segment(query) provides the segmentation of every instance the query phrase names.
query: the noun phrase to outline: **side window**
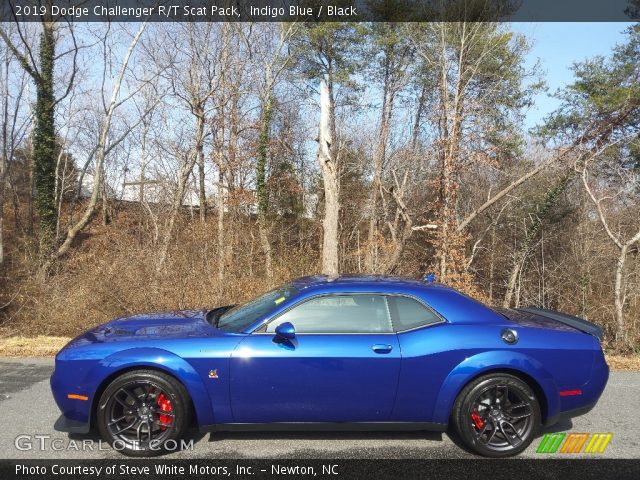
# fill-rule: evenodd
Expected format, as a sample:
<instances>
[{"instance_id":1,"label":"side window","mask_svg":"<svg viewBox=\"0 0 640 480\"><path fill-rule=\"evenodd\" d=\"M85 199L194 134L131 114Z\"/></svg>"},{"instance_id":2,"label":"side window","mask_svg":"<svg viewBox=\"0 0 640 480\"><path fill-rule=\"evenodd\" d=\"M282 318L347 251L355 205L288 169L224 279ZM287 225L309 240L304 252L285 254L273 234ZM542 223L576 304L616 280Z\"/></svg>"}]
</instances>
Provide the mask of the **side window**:
<instances>
[{"instance_id":1,"label":"side window","mask_svg":"<svg viewBox=\"0 0 640 480\"><path fill-rule=\"evenodd\" d=\"M291 309L269 323L266 329L266 333L273 333L277 326L285 322L289 322L293 324L297 333L392 333L393 331L386 297L381 295L355 294L353 295L332 295L313 298Z\"/></svg>"},{"instance_id":2,"label":"side window","mask_svg":"<svg viewBox=\"0 0 640 480\"><path fill-rule=\"evenodd\" d=\"M419 302L409 297L397 296L393 296L388 298L390 308L394 321L395 331L401 331L408 330L422 326L440 322L441 318L434 313Z\"/></svg>"}]
</instances>

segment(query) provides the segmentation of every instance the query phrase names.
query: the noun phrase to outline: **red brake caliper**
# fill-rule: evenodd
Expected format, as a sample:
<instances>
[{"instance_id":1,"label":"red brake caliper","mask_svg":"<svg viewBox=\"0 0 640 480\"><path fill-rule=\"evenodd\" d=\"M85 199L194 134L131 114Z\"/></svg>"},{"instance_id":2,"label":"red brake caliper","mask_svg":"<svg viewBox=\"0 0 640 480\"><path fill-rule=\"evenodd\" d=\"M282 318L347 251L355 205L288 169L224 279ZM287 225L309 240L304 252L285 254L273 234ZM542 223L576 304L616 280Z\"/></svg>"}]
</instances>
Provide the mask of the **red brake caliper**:
<instances>
[{"instance_id":1,"label":"red brake caliper","mask_svg":"<svg viewBox=\"0 0 640 480\"><path fill-rule=\"evenodd\" d=\"M480 416L477 411L475 411L471 413L471 418L476 428L480 430L484 426L484 422L483 420Z\"/></svg>"},{"instance_id":2,"label":"red brake caliper","mask_svg":"<svg viewBox=\"0 0 640 480\"><path fill-rule=\"evenodd\" d=\"M171 403L168 398L163 393L159 394L156 401L159 407L162 412L170 412L172 409ZM172 423L173 418L167 415L160 414L159 419L160 423L165 424L160 426L162 430L166 430L166 425L170 424Z\"/></svg>"}]
</instances>

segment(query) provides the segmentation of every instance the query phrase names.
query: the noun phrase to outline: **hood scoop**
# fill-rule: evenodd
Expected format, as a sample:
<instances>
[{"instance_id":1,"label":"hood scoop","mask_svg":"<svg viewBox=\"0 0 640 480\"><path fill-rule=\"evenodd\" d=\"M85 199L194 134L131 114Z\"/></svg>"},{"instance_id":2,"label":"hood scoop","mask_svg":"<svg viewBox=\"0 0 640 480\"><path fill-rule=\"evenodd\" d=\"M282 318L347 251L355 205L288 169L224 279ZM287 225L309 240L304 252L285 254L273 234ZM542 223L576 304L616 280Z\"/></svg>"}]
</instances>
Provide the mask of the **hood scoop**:
<instances>
[{"instance_id":1,"label":"hood scoop","mask_svg":"<svg viewBox=\"0 0 640 480\"><path fill-rule=\"evenodd\" d=\"M135 334L135 332L128 330L120 328L115 328L107 327L103 332L104 336L117 335L130 335Z\"/></svg>"},{"instance_id":2,"label":"hood scoop","mask_svg":"<svg viewBox=\"0 0 640 480\"><path fill-rule=\"evenodd\" d=\"M206 311L198 310L141 314L118 318L85 333L70 342L75 345L109 342L137 342L143 340L157 341L161 340L209 336L218 334L218 330L212 327L205 319Z\"/></svg>"}]
</instances>

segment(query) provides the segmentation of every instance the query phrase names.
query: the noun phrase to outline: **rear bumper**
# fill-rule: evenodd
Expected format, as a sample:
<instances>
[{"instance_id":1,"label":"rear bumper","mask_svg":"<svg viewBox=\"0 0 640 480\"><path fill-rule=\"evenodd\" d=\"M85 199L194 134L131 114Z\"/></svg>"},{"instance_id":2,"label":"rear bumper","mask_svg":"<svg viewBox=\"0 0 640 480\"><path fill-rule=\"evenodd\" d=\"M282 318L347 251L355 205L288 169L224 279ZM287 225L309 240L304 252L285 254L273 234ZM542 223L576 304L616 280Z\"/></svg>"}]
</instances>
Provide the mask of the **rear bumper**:
<instances>
[{"instance_id":1,"label":"rear bumper","mask_svg":"<svg viewBox=\"0 0 640 480\"><path fill-rule=\"evenodd\" d=\"M579 387L581 395L559 397L559 402L560 408L557 413L548 417L544 423L545 426L553 425L562 419L572 418L586 414L594 408L605 389L609 376L609 368L605 360L604 355L600 349L594 355L594 359L589 380Z\"/></svg>"},{"instance_id":2,"label":"rear bumper","mask_svg":"<svg viewBox=\"0 0 640 480\"><path fill-rule=\"evenodd\" d=\"M76 420L69 419L63 415L60 415L54 425L54 429L59 432L72 433L85 434L89 433L90 427L89 423Z\"/></svg>"},{"instance_id":3,"label":"rear bumper","mask_svg":"<svg viewBox=\"0 0 640 480\"><path fill-rule=\"evenodd\" d=\"M597 400L588 405L558 413L552 417L548 417L544 423L544 427L552 426L560 421L584 415L590 412L594 408L597 403Z\"/></svg>"}]
</instances>

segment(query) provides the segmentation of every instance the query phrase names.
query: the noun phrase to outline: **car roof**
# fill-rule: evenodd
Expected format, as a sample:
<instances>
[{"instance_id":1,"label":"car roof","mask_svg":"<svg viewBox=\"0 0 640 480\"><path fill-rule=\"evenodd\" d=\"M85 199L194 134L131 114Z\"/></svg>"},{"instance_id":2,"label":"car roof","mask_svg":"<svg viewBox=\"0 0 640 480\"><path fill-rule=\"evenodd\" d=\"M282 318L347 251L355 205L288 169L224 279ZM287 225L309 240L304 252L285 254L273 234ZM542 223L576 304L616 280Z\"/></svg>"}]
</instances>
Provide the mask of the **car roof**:
<instances>
[{"instance_id":1,"label":"car roof","mask_svg":"<svg viewBox=\"0 0 640 480\"><path fill-rule=\"evenodd\" d=\"M392 288L450 288L441 284L435 283L431 283L407 277L380 275L358 274L347 274L337 276L319 275L303 277L296 279L291 282L297 289L302 290L315 287L319 287L325 289L335 290L346 289L347 291L352 289L357 290L363 287L372 287L377 290L386 290L385 287Z\"/></svg>"},{"instance_id":2,"label":"car roof","mask_svg":"<svg viewBox=\"0 0 640 480\"><path fill-rule=\"evenodd\" d=\"M369 293L402 294L418 297L451 323L484 323L488 321L503 322L504 317L495 312L480 302L451 287L443 284L404 277L380 275L347 274L336 276L319 275L304 277L293 280L290 284L298 290L299 296L306 297L318 294L343 293Z\"/></svg>"}]
</instances>

